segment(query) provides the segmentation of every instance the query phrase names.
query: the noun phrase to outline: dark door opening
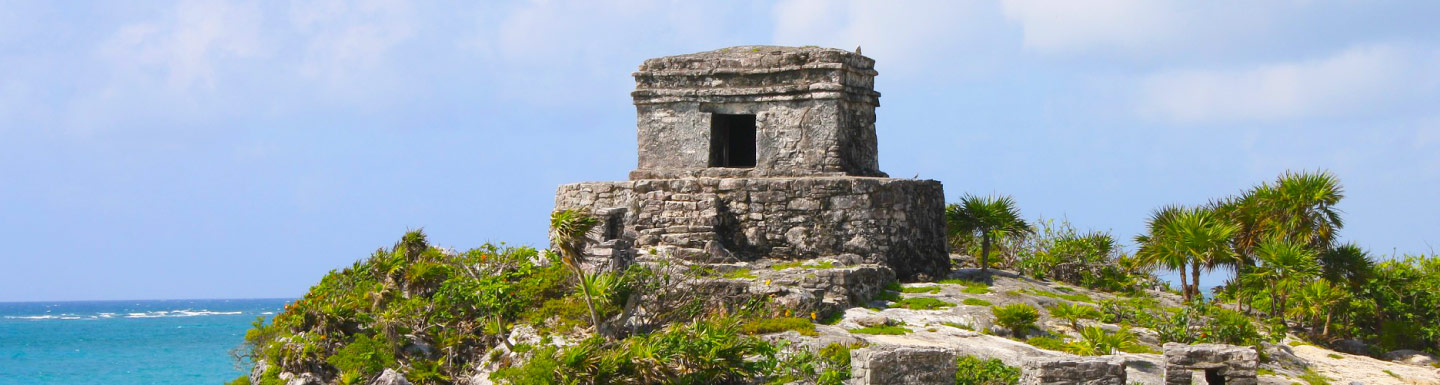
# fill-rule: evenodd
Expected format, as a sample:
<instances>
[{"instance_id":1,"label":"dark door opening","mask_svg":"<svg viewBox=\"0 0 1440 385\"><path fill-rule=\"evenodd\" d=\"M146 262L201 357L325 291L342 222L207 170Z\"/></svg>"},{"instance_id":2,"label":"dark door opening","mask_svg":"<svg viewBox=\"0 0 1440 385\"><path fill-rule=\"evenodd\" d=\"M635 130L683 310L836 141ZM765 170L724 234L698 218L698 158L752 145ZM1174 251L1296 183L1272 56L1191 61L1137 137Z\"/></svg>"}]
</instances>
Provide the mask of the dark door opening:
<instances>
[{"instance_id":1,"label":"dark door opening","mask_svg":"<svg viewBox=\"0 0 1440 385\"><path fill-rule=\"evenodd\" d=\"M1212 385L1226 385L1225 376L1221 374L1219 369L1208 369L1204 371L1204 376L1207 384Z\"/></svg>"},{"instance_id":2,"label":"dark door opening","mask_svg":"<svg viewBox=\"0 0 1440 385\"><path fill-rule=\"evenodd\" d=\"M716 114L711 115L712 120L709 167L718 167L750 168L756 166L756 115L750 114Z\"/></svg>"}]
</instances>

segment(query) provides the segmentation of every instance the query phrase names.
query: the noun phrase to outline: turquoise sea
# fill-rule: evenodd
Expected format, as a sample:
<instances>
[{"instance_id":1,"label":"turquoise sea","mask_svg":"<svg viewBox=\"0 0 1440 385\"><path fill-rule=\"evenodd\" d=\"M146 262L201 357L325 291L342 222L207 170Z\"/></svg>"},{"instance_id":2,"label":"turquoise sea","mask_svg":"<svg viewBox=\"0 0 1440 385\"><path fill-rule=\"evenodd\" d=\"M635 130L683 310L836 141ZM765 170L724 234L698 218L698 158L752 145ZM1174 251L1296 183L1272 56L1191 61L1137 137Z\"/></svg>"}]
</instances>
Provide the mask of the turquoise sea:
<instances>
[{"instance_id":1,"label":"turquoise sea","mask_svg":"<svg viewBox=\"0 0 1440 385\"><path fill-rule=\"evenodd\" d=\"M270 318L292 299L230 299L226 300L146 300L0 303L0 385L69 384L221 384L242 374L230 352L242 343L245 332L259 315Z\"/></svg>"}]
</instances>

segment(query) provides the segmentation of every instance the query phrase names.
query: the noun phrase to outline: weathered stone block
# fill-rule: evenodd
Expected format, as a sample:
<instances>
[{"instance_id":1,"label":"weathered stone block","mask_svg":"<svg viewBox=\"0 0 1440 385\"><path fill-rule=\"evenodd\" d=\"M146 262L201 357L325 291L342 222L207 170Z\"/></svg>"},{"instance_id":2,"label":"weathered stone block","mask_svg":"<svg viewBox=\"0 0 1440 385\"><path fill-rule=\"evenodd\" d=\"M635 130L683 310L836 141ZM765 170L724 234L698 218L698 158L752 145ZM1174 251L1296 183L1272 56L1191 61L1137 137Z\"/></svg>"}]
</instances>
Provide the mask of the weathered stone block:
<instances>
[{"instance_id":1,"label":"weathered stone block","mask_svg":"<svg viewBox=\"0 0 1440 385\"><path fill-rule=\"evenodd\" d=\"M926 385L949 385L955 382L955 374L957 370L956 355L952 350L936 347L875 345L851 351L851 369L853 384L860 385L903 384Z\"/></svg>"},{"instance_id":2,"label":"weathered stone block","mask_svg":"<svg viewBox=\"0 0 1440 385\"><path fill-rule=\"evenodd\" d=\"M1025 362L1022 369L1021 385L1126 385L1126 373L1123 360L1100 357L1047 357L1033 359Z\"/></svg>"},{"instance_id":3,"label":"weathered stone block","mask_svg":"<svg viewBox=\"0 0 1440 385\"><path fill-rule=\"evenodd\" d=\"M1167 343L1163 346L1166 365L1165 381L1167 385L1189 385L1196 371L1202 371L1207 379L1217 379L1228 385L1254 385L1258 383L1258 352L1252 347L1217 344L1199 344L1189 345L1178 343Z\"/></svg>"}]
</instances>

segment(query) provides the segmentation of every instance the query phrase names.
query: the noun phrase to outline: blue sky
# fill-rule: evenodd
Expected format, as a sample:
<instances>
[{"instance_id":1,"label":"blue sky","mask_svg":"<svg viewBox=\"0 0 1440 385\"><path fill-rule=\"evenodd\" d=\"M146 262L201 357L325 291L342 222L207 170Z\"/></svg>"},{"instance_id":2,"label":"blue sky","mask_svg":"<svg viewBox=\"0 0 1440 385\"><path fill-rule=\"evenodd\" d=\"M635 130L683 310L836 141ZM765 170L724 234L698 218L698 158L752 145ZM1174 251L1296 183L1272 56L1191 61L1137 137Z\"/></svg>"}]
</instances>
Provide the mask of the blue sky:
<instances>
[{"instance_id":1,"label":"blue sky","mask_svg":"<svg viewBox=\"0 0 1440 385\"><path fill-rule=\"evenodd\" d=\"M297 296L324 274L392 243L407 229L423 227L436 243L462 249L490 241L542 245L555 186L567 182L624 179L636 158L630 73L646 58L749 44L816 45L862 50L878 62L880 167L894 176L940 179L950 200L966 192L1012 194L1028 217L1065 217L1080 227L1111 231L1128 242L1152 209L1168 203L1197 204L1239 191L1289 170L1331 169L1346 185L1344 237L1379 253L1431 252L1440 240L1440 56L1440 3L1371 1L978 1L974 2L722 1L343 2L156 1L62 2L0 0L0 245L0 301Z\"/></svg>"}]
</instances>

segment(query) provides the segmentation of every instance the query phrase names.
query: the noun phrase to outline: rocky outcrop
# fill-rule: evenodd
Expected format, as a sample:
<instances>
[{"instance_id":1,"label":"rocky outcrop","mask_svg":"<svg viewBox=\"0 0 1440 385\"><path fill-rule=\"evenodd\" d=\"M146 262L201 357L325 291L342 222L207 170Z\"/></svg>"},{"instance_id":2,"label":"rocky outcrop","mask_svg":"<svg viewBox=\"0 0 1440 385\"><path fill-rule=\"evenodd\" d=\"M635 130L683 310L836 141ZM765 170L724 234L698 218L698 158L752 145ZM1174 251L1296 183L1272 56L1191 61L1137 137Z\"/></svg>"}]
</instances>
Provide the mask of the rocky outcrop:
<instances>
[{"instance_id":1,"label":"rocky outcrop","mask_svg":"<svg viewBox=\"0 0 1440 385\"><path fill-rule=\"evenodd\" d=\"M1409 365L1420 366L1431 366L1436 364L1440 359L1436 355L1416 350L1396 350L1385 353L1383 357L1385 360Z\"/></svg>"},{"instance_id":2,"label":"rocky outcrop","mask_svg":"<svg viewBox=\"0 0 1440 385\"><path fill-rule=\"evenodd\" d=\"M401 374L391 369L387 368L374 380L368 384L371 385L411 385L411 383Z\"/></svg>"}]
</instances>

